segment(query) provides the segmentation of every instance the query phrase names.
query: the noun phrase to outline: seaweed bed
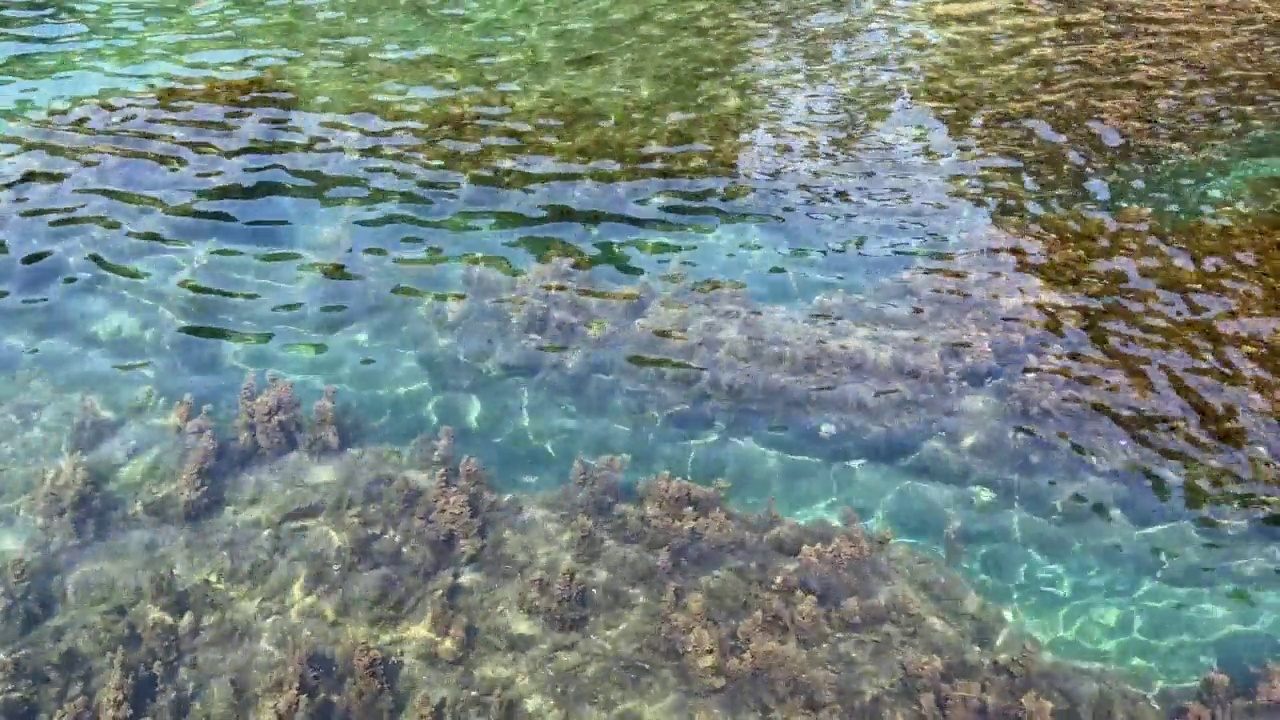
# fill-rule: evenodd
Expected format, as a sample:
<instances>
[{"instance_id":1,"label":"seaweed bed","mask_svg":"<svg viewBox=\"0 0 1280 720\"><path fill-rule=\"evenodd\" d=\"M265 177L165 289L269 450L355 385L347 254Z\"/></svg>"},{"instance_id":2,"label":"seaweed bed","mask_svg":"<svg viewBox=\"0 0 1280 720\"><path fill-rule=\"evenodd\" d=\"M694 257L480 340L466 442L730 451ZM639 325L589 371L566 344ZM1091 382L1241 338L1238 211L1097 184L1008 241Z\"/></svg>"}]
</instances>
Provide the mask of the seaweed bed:
<instances>
[{"instance_id":1,"label":"seaweed bed","mask_svg":"<svg viewBox=\"0 0 1280 720\"><path fill-rule=\"evenodd\" d=\"M981 601L951 572L882 535L869 535L850 511L841 524L799 524L770 511L743 515L724 504L719 486L695 485L666 473L632 484L622 457L575 462L569 483L542 494L503 494L474 457L460 456L447 426L403 449L343 447L346 429L331 389L305 415L289 381L273 376L261 390L251 376L242 388L235 426L224 432L189 396L177 405L158 446L118 452L112 436L145 413L122 418L87 402L66 437L67 457L38 477L17 505L19 518L35 529L9 553L0 582L0 717L9 718L273 717L278 718L834 717L1011 718L1273 717L1280 702L1280 665L1261 669L1257 682L1235 687L1219 672L1206 677L1195 698L1148 698L1106 674L1055 662L1011 633L999 609Z\"/></svg>"},{"instance_id":2,"label":"seaweed bed","mask_svg":"<svg viewBox=\"0 0 1280 720\"><path fill-rule=\"evenodd\" d=\"M1098 413L1100 393L1075 380L1071 361L1085 349L1045 327L1044 310L1059 301L1051 289L992 273L991 267L953 262L953 271L989 274L985 285L1002 300L990 302L918 273L864 297L840 292L822 296L802 313L756 303L737 289L714 286L659 292L647 285L612 290L581 281L567 261L556 261L515 279L470 267L462 301L425 305L438 337L420 341L426 352L446 347L462 364L441 371L459 377L479 366L490 372L534 378L552 397L570 398L581 413L620 416L657 410L667 425L722 427L804 456L900 465L940 481L1018 494L1030 506L1050 508L1079 484L1100 480L1113 487L1113 497L1132 522L1155 525L1219 502L1234 518L1275 524L1273 457L1278 453L1275 418L1244 403L1234 422L1249 444L1238 452L1209 453L1191 430L1159 434L1135 430L1126 412ZM1178 397L1143 399L1166 417L1179 417ZM1171 457L1204 471L1212 465L1220 476L1201 481ZM1172 487L1180 491L1185 509L1168 503ZM600 403L633 405L627 410L597 408ZM1239 488L1262 484L1245 501Z\"/></svg>"}]
</instances>

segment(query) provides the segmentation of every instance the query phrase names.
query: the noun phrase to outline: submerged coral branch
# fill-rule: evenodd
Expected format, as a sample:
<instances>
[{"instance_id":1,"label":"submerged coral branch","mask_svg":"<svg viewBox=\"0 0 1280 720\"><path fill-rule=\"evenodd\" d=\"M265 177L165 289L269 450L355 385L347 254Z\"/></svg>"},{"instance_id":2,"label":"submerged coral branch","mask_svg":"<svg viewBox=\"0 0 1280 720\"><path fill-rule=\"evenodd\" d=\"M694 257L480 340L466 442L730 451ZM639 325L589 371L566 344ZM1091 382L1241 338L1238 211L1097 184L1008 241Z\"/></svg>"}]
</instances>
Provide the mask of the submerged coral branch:
<instances>
[{"instance_id":1,"label":"submerged coral branch","mask_svg":"<svg viewBox=\"0 0 1280 720\"><path fill-rule=\"evenodd\" d=\"M313 405L312 421L308 432L306 444L308 452L315 454L321 454L329 452L335 452L341 449L341 444L337 422L336 397L336 387L328 386L324 389L322 398Z\"/></svg>"},{"instance_id":2,"label":"submerged coral branch","mask_svg":"<svg viewBox=\"0 0 1280 720\"><path fill-rule=\"evenodd\" d=\"M34 501L34 506L38 524L56 536L68 539L88 540L97 534L104 516L100 484L91 474L81 453L72 453L64 456L57 466L44 472L38 484Z\"/></svg>"},{"instance_id":3,"label":"submerged coral branch","mask_svg":"<svg viewBox=\"0 0 1280 720\"><path fill-rule=\"evenodd\" d=\"M198 418L190 423L188 429L188 447L183 467L178 478L178 494L182 517L188 520L195 520L207 515L218 502L217 493L213 478L213 468L216 463L219 445L212 427L207 422L202 424ZM208 418L202 412L201 418Z\"/></svg>"}]
</instances>

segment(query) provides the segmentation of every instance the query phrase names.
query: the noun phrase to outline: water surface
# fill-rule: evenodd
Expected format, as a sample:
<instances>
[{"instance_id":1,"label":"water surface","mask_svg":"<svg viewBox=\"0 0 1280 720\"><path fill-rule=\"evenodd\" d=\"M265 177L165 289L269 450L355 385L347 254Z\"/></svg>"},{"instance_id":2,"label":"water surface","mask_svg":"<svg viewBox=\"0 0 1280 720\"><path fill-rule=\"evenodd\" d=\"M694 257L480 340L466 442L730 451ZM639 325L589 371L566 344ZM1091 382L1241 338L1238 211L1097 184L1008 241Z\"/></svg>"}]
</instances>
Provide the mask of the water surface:
<instances>
[{"instance_id":1,"label":"water surface","mask_svg":"<svg viewBox=\"0 0 1280 720\"><path fill-rule=\"evenodd\" d=\"M850 502L868 521L953 564L1058 656L1121 667L1145 687L1189 683L1216 665L1239 677L1280 654L1276 493L1280 143L1276 10L1266 3L1224 3L1209 14L1187 3L691 2L332 2L10 3L0 14L0 354L13 428L25 428L21 392L35 382L122 408L139 395L232 397L247 370L286 372L309 398L333 383L369 441L403 442L440 423L529 489L560 481L576 454L630 453L635 476L668 468L700 481L731 477L735 501L813 518ZM36 467L61 450L55 439L25 436L4 446L6 467Z\"/></svg>"}]
</instances>

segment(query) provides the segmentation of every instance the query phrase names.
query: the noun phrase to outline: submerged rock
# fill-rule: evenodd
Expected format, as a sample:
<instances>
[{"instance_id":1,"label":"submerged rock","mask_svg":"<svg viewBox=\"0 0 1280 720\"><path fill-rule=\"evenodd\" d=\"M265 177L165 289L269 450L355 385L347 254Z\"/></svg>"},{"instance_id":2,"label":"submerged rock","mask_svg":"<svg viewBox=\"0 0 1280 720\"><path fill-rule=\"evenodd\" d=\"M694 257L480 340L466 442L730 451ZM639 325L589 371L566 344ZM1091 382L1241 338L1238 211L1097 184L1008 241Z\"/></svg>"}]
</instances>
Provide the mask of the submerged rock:
<instances>
[{"instance_id":1,"label":"submerged rock","mask_svg":"<svg viewBox=\"0 0 1280 720\"><path fill-rule=\"evenodd\" d=\"M0 651L6 659L0 713L4 718L67 717L547 718L642 717L653 709L674 717L906 717L1091 717L1162 718L1146 696L1125 686L1123 677L1055 662L1012 632L1000 608L984 603L951 569L885 536L870 536L850 510L839 524L786 520L771 508L754 515L730 507L721 491L662 473L632 485L620 457L576 462L567 483L532 495L500 495L477 459L461 454L448 428L409 451L375 447L256 453L221 451L244 426L221 431L203 414L184 421L187 443L169 444L167 471L118 483L109 473L98 479L93 496L112 503L63 502L75 527L94 527L69 539L58 524L16 551L0 577ZM191 490L217 486L216 502L181 503L182 512L147 512L154 497L192 499ZM334 427L337 410L327 396L312 429ZM60 499L53 485L36 489L39 498ZM1233 690L1214 702L1235 702Z\"/></svg>"}]
</instances>

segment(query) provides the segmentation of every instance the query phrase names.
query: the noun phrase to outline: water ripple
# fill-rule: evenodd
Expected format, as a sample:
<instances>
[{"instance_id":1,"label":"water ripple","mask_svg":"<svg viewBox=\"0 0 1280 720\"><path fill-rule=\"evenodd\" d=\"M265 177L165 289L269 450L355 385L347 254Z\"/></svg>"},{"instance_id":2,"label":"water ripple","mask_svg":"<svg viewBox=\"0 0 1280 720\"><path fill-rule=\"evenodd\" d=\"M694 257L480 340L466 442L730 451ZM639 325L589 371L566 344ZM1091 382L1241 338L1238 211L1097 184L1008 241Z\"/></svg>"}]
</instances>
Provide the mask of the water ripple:
<instances>
[{"instance_id":1,"label":"water ripple","mask_svg":"<svg viewBox=\"0 0 1280 720\"><path fill-rule=\"evenodd\" d=\"M1216 596L1196 565L1264 595L1273 585L1236 567L1262 551L1277 521L1280 390L1277 209L1280 205L1275 7L1256 0L1221 2L1210 12L1187 3L915 2L550 2L475 4L146 0L60 6L32 0L0 9L0 312L4 313L3 367L39 371L74 389L149 386L161 396L232 396L244 370L271 366L300 378L300 391L336 382L374 431L393 437L429 417L502 444L513 467L554 466L576 450L643 438L653 466L685 463L692 473L784 476L798 512L833 501L838 477L918 542L970 542L967 564L976 580L1072 656L1147 665L1183 682L1203 669L1197 638L1093 623L1121 599L1150 596L1141 616L1164 624L1181 602L1221 616L1192 632L1230 640L1274 628L1270 599L1257 611ZM1175 526L1204 542L1178 558L1148 538Z\"/></svg>"}]
</instances>

